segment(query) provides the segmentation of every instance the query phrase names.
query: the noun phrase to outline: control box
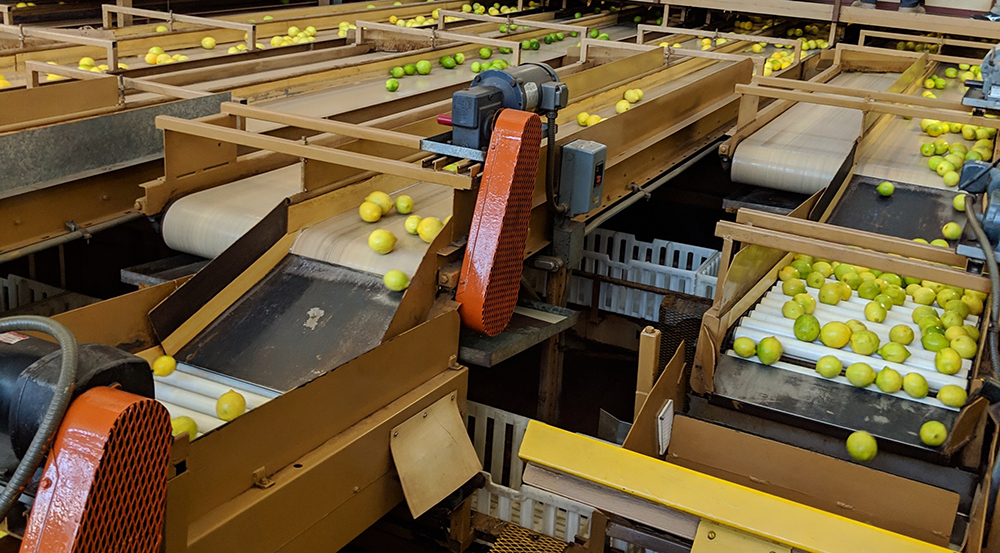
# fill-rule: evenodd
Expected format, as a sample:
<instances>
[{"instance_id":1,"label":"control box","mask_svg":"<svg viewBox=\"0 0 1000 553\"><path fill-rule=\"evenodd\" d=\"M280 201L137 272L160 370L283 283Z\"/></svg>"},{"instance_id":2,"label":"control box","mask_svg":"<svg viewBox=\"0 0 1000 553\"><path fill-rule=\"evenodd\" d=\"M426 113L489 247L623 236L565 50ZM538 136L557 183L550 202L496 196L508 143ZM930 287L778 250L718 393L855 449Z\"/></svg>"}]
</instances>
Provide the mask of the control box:
<instances>
[{"instance_id":1,"label":"control box","mask_svg":"<svg viewBox=\"0 0 1000 553\"><path fill-rule=\"evenodd\" d=\"M562 156L559 189L559 203L567 205L568 209L566 215L570 217L589 212L601 204L607 149L605 145L593 141L583 140L576 140L562 147Z\"/></svg>"}]
</instances>

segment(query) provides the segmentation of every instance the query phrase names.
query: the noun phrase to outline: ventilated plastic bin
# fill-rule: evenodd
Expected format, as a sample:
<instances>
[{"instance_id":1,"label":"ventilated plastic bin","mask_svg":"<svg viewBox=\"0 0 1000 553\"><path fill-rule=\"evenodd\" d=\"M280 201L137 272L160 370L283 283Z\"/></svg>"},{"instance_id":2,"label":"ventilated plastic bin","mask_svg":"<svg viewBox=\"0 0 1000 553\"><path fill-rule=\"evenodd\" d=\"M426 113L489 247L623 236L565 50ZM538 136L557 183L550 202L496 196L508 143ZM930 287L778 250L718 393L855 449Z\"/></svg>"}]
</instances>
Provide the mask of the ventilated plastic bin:
<instances>
[{"instance_id":1,"label":"ventilated plastic bin","mask_svg":"<svg viewBox=\"0 0 1000 553\"><path fill-rule=\"evenodd\" d=\"M585 238L583 260L578 268L583 271L627 281L653 286L691 295L700 295L697 283L697 272L714 256L719 255L715 250L663 240L655 240L651 243L639 241L629 234L597 229ZM611 283L601 283L598 307L602 310L651 321L657 323L663 295ZM591 279L575 275L570 281L569 302L590 307L593 297ZM711 285L714 294L714 281ZM705 283L712 282L706 278Z\"/></svg>"},{"instance_id":2,"label":"ventilated plastic bin","mask_svg":"<svg viewBox=\"0 0 1000 553\"><path fill-rule=\"evenodd\" d=\"M721 253L717 252L701 265L696 272L695 285L696 290L695 295L706 298L714 298L720 266Z\"/></svg>"}]
</instances>

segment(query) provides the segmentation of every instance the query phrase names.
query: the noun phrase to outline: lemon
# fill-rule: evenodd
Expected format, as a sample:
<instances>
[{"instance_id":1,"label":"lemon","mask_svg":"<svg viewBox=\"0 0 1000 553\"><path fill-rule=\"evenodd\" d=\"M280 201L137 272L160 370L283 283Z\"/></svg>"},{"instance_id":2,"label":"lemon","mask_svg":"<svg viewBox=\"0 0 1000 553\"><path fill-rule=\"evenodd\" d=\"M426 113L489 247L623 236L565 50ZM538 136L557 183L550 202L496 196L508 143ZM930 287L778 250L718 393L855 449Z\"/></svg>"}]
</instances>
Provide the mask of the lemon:
<instances>
[{"instance_id":1,"label":"lemon","mask_svg":"<svg viewBox=\"0 0 1000 553\"><path fill-rule=\"evenodd\" d=\"M810 260L799 258L795 258L789 265L794 268L799 272L799 276L795 277L801 279L803 275L807 275L812 271L811 264Z\"/></svg>"},{"instance_id":2,"label":"lemon","mask_svg":"<svg viewBox=\"0 0 1000 553\"><path fill-rule=\"evenodd\" d=\"M770 365L779 360L783 351L781 344L776 337L772 336L763 339L758 343L756 352L759 360L766 365Z\"/></svg>"},{"instance_id":3,"label":"lemon","mask_svg":"<svg viewBox=\"0 0 1000 553\"><path fill-rule=\"evenodd\" d=\"M822 273L814 271L808 274L806 278L806 286L813 288L820 288L826 281L826 279Z\"/></svg>"},{"instance_id":4,"label":"lemon","mask_svg":"<svg viewBox=\"0 0 1000 553\"><path fill-rule=\"evenodd\" d=\"M979 329L974 326L970 325L966 325L962 327L966 331L967 335L975 341L978 341L980 337Z\"/></svg>"},{"instance_id":5,"label":"lemon","mask_svg":"<svg viewBox=\"0 0 1000 553\"><path fill-rule=\"evenodd\" d=\"M847 283L840 283L842 294L841 298L844 302L850 299L852 294L852 289Z\"/></svg>"},{"instance_id":6,"label":"lemon","mask_svg":"<svg viewBox=\"0 0 1000 553\"><path fill-rule=\"evenodd\" d=\"M878 283L873 280L869 280L862 283L857 290L858 296L864 299L871 300L881 293L881 288Z\"/></svg>"},{"instance_id":7,"label":"lemon","mask_svg":"<svg viewBox=\"0 0 1000 553\"><path fill-rule=\"evenodd\" d=\"M782 291L787 296L794 296L798 294L806 293L806 288L804 283L797 278L792 278L784 281L782 284Z\"/></svg>"},{"instance_id":8,"label":"lemon","mask_svg":"<svg viewBox=\"0 0 1000 553\"><path fill-rule=\"evenodd\" d=\"M390 231L383 229L378 229L371 232L368 238L368 244L371 249L377 253L383 255L390 253L393 249L397 239Z\"/></svg>"},{"instance_id":9,"label":"lemon","mask_svg":"<svg viewBox=\"0 0 1000 553\"><path fill-rule=\"evenodd\" d=\"M393 202L390 196L384 192L380 191L374 191L365 197L365 201L377 204L381 209L382 215L387 215L393 206Z\"/></svg>"},{"instance_id":10,"label":"lemon","mask_svg":"<svg viewBox=\"0 0 1000 553\"><path fill-rule=\"evenodd\" d=\"M866 325L856 320L852 319L845 322L846 326L850 329L852 333L859 332L863 331L867 329Z\"/></svg>"},{"instance_id":11,"label":"lemon","mask_svg":"<svg viewBox=\"0 0 1000 553\"><path fill-rule=\"evenodd\" d=\"M878 374L875 381L876 386L882 391L886 393L896 393L902 388L903 380L902 376L896 371L888 367L884 367Z\"/></svg>"},{"instance_id":12,"label":"lemon","mask_svg":"<svg viewBox=\"0 0 1000 553\"><path fill-rule=\"evenodd\" d=\"M794 267L789 265L782 268L778 273L778 278L783 282L793 278L797 279L801 276L798 270Z\"/></svg>"},{"instance_id":13,"label":"lemon","mask_svg":"<svg viewBox=\"0 0 1000 553\"><path fill-rule=\"evenodd\" d=\"M965 294L960 299L966 306L969 314L977 316L983 312L984 308L983 301L976 297L969 294Z\"/></svg>"},{"instance_id":14,"label":"lemon","mask_svg":"<svg viewBox=\"0 0 1000 553\"><path fill-rule=\"evenodd\" d=\"M959 299L951 299L946 302L944 306L947 313L953 313L957 315L957 317L963 320L970 314L970 309L967 303Z\"/></svg>"},{"instance_id":15,"label":"lemon","mask_svg":"<svg viewBox=\"0 0 1000 553\"><path fill-rule=\"evenodd\" d=\"M441 231L444 225L437 217L427 217L422 219L421 219L417 227L417 234L427 243L431 243Z\"/></svg>"},{"instance_id":16,"label":"lemon","mask_svg":"<svg viewBox=\"0 0 1000 553\"><path fill-rule=\"evenodd\" d=\"M856 353L863 355L870 355L879 349L880 340L874 332L867 330L863 330L859 332L852 332L850 340L852 350Z\"/></svg>"},{"instance_id":17,"label":"lemon","mask_svg":"<svg viewBox=\"0 0 1000 553\"><path fill-rule=\"evenodd\" d=\"M164 377L173 373L177 365L176 361L171 355L162 355L156 358L152 366L153 374L156 376Z\"/></svg>"},{"instance_id":18,"label":"lemon","mask_svg":"<svg viewBox=\"0 0 1000 553\"><path fill-rule=\"evenodd\" d=\"M915 291L912 296L914 302L924 305L930 305L936 300L936 296L933 290L925 287L921 287Z\"/></svg>"},{"instance_id":19,"label":"lemon","mask_svg":"<svg viewBox=\"0 0 1000 553\"><path fill-rule=\"evenodd\" d=\"M200 42L201 46L205 49L214 49L216 45L216 40L211 37L205 37Z\"/></svg>"},{"instance_id":20,"label":"lemon","mask_svg":"<svg viewBox=\"0 0 1000 553\"><path fill-rule=\"evenodd\" d=\"M890 197L894 192L894 184L887 181L883 181L876 187L877 193L881 196L886 197Z\"/></svg>"},{"instance_id":21,"label":"lemon","mask_svg":"<svg viewBox=\"0 0 1000 553\"><path fill-rule=\"evenodd\" d=\"M914 398L919 399L926 397L929 389L926 379L920 373L909 373L903 377L903 391Z\"/></svg>"},{"instance_id":22,"label":"lemon","mask_svg":"<svg viewBox=\"0 0 1000 553\"><path fill-rule=\"evenodd\" d=\"M921 339L921 344L926 351L934 352L938 352L949 347L950 341L945 337L943 335L936 332L927 332Z\"/></svg>"},{"instance_id":23,"label":"lemon","mask_svg":"<svg viewBox=\"0 0 1000 553\"><path fill-rule=\"evenodd\" d=\"M876 301L871 301L865 306L864 310L865 318L871 322L880 323L884 321L887 315L886 310L882 304Z\"/></svg>"},{"instance_id":24,"label":"lemon","mask_svg":"<svg viewBox=\"0 0 1000 553\"><path fill-rule=\"evenodd\" d=\"M855 431L846 439L846 447L850 456L857 461L862 462L868 462L875 458L877 451L877 443L874 437L870 433L863 431Z\"/></svg>"},{"instance_id":25,"label":"lemon","mask_svg":"<svg viewBox=\"0 0 1000 553\"><path fill-rule=\"evenodd\" d=\"M857 290L863 281L859 274L855 272L849 272L845 274L839 280L848 286L853 290Z\"/></svg>"},{"instance_id":26,"label":"lemon","mask_svg":"<svg viewBox=\"0 0 1000 553\"><path fill-rule=\"evenodd\" d=\"M362 220L369 223L377 222L382 217L382 208L377 204L370 201L364 201L359 207L359 214Z\"/></svg>"},{"instance_id":27,"label":"lemon","mask_svg":"<svg viewBox=\"0 0 1000 553\"><path fill-rule=\"evenodd\" d=\"M398 270L390 270L384 275L383 280L385 285L389 290L397 292L405 290L409 284L409 279L406 274Z\"/></svg>"},{"instance_id":28,"label":"lemon","mask_svg":"<svg viewBox=\"0 0 1000 553\"><path fill-rule=\"evenodd\" d=\"M903 324L892 326L889 336L891 342L898 343L904 345L909 345L914 339L914 332L910 326Z\"/></svg>"},{"instance_id":29,"label":"lemon","mask_svg":"<svg viewBox=\"0 0 1000 553\"><path fill-rule=\"evenodd\" d=\"M595 115L590 115L587 120L586 125L587 127L595 125L603 120L599 115L593 114Z\"/></svg>"},{"instance_id":30,"label":"lemon","mask_svg":"<svg viewBox=\"0 0 1000 553\"><path fill-rule=\"evenodd\" d=\"M84 57L79 60L78 67L94 67L96 64L95 60L89 57ZM156 52L157 54L162 53L162 49L160 52Z\"/></svg>"},{"instance_id":31,"label":"lemon","mask_svg":"<svg viewBox=\"0 0 1000 553\"><path fill-rule=\"evenodd\" d=\"M414 206L414 203L412 197L405 195L401 195L396 198L395 205L396 211L401 214L407 214L411 213Z\"/></svg>"},{"instance_id":32,"label":"lemon","mask_svg":"<svg viewBox=\"0 0 1000 553\"><path fill-rule=\"evenodd\" d=\"M873 302L877 303L881 306L887 311L890 311L894 303L892 299L885 293L882 293L873 298Z\"/></svg>"},{"instance_id":33,"label":"lemon","mask_svg":"<svg viewBox=\"0 0 1000 553\"><path fill-rule=\"evenodd\" d=\"M824 304L831 305L837 305L841 300L842 292L840 284L841 283L829 282L820 287L819 294L819 301Z\"/></svg>"},{"instance_id":34,"label":"lemon","mask_svg":"<svg viewBox=\"0 0 1000 553\"><path fill-rule=\"evenodd\" d=\"M615 109L616 113L620 114L626 112L631 108L631 104L626 100L619 100L615 105Z\"/></svg>"},{"instance_id":35,"label":"lemon","mask_svg":"<svg viewBox=\"0 0 1000 553\"><path fill-rule=\"evenodd\" d=\"M885 360L890 362L901 363L905 362L911 354L903 344L894 342L890 342L882 346L878 351L879 355Z\"/></svg>"},{"instance_id":36,"label":"lemon","mask_svg":"<svg viewBox=\"0 0 1000 553\"><path fill-rule=\"evenodd\" d=\"M792 319L796 319L802 316L805 312L802 306L797 302L790 300L783 304L782 309L782 313L785 318Z\"/></svg>"},{"instance_id":37,"label":"lemon","mask_svg":"<svg viewBox=\"0 0 1000 553\"><path fill-rule=\"evenodd\" d=\"M198 429L197 424L194 420L186 416L181 416L172 419L171 421L172 435L176 437L183 434L187 434L190 440L194 440L197 436Z\"/></svg>"},{"instance_id":38,"label":"lemon","mask_svg":"<svg viewBox=\"0 0 1000 553\"><path fill-rule=\"evenodd\" d=\"M243 414L246 410L246 403L243 395L233 390L229 390L218 398L216 405L216 413L219 418L224 421L229 421Z\"/></svg>"},{"instance_id":39,"label":"lemon","mask_svg":"<svg viewBox=\"0 0 1000 553\"><path fill-rule=\"evenodd\" d=\"M816 300L810 295L805 293L796 294L792 299L800 305L801 305L803 309L806 314L811 314L815 311L816 305Z\"/></svg>"},{"instance_id":40,"label":"lemon","mask_svg":"<svg viewBox=\"0 0 1000 553\"><path fill-rule=\"evenodd\" d=\"M948 385L941 387L937 394L937 398L946 406L960 408L964 405L967 400L967 392L960 387L955 385Z\"/></svg>"},{"instance_id":41,"label":"lemon","mask_svg":"<svg viewBox=\"0 0 1000 553\"><path fill-rule=\"evenodd\" d=\"M628 90L623 94L623 99L631 104L639 102L640 98L637 90L633 89L634 90Z\"/></svg>"},{"instance_id":42,"label":"lemon","mask_svg":"<svg viewBox=\"0 0 1000 553\"><path fill-rule=\"evenodd\" d=\"M976 341L967 335L963 335L951 340L949 344L949 349L952 349L957 352L960 357L964 359L971 359L975 357L978 347Z\"/></svg>"},{"instance_id":43,"label":"lemon","mask_svg":"<svg viewBox=\"0 0 1000 553\"><path fill-rule=\"evenodd\" d=\"M953 326L946 329L944 335L950 342L961 336L968 336L967 331L964 326Z\"/></svg>"},{"instance_id":44,"label":"lemon","mask_svg":"<svg viewBox=\"0 0 1000 553\"><path fill-rule=\"evenodd\" d=\"M841 361L835 357L827 355L820 358L816 363L815 370L822 376L826 378L833 378L839 375L843 369Z\"/></svg>"},{"instance_id":45,"label":"lemon","mask_svg":"<svg viewBox=\"0 0 1000 553\"><path fill-rule=\"evenodd\" d=\"M757 346L752 339L745 337L741 337L734 340L733 347L734 351L742 358L747 358L755 355Z\"/></svg>"},{"instance_id":46,"label":"lemon","mask_svg":"<svg viewBox=\"0 0 1000 553\"><path fill-rule=\"evenodd\" d=\"M947 435L947 429L941 422L935 421L928 421L921 426L919 434L922 442L926 445L933 447L937 447L941 445L946 441Z\"/></svg>"},{"instance_id":47,"label":"lemon","mask_svg":"<svg viewBox=\"0 0 1000 553\"><path fill-rule=\"evenodd\" d=\"M850 329L843 323L835 321L831 321L821 327L820 339L823 344L834 349L839 349L845 346L849 342L852 333Z\"/></svg>"},{"instance_id":48,"label":"lemon","mask_svg":"<svg viewBox=\"0 0 1000 553\"><path fill-rule=\"evenodd\" d=\"M165 53L163 54L159 54L156 58L156 64L170 63L174 61L170 55Z\"/></svg>"},{"instance_id":49,"label":"lemon","mask_svg":"<svg viewBox=\"0 0 1000 553\"><path fill-rule=\"evenodd\" d=\"M824 261L818 261L812 265L811 270L820 273L824 278L828 278L833 273L833 269L829 263Z\"/></svg>"},{"instance_id":50,"label":"lemon","mask_svg":"<svg viewBox=\"0 0 1000 553\"><path fill-rule=\"evenodd\" d=\"M962 228L957 223L953 222L949 222L943 226L942 231L942 235L947 239L952 240L956 240L961 237L962 232Z\"/></svg>"},{"instance_id":51,"label":"lemon","mask_svg":"<svg viewBox=\"0 0 1000 553\"><path fill-rule=\"evenodd\" d=\"M801 341L808 342L813 342L819 336L820 330L820 325L817 319L812 314L803 314L796 318L793 327L796 338Z\"/></svg>"},{"instance_id":52,"label":"lemon","mask_svg":"<svg viewBox=\"0 0 1000 553\"><path fill-rule=\"evenodd\" d=\"M908 296L912 296L917 289L921 288L921 287L919 283L912 283L907 285L904 291Z\"/></svg>"},{"instance_id":53,"label":"lemon","mask_svg":"<svg viewBox=\"0 0 1000 553\"><path fill-rule=\"evenodd\" d=\"M944 329L947 329L956 326L963 326L964 320L960 313L953 311L946 311L941 318L941 324Z\"/></svg>"},{"instance_id":54,"label":"lemon","mask_svg":"<svg viewBox=\"0 0 1000 553\"><path fill-rule=\"evenodd\" d=\"M587 122L591 115L586 112L580 112L577 116L577 123L581 126L587 126Z\"/></svg>"},{"instance_id":55,"label":"lemon","mask_svg":"<svg viewBox=\"0 0 1000 553\"><path fill-rule=\"evenodd\" d=\"M939 373L949 375L955 375L961 368L962 358L956 350L949 347L945 347L937 351L935 355L935 367Z\"/></svg>"}]
</instances>

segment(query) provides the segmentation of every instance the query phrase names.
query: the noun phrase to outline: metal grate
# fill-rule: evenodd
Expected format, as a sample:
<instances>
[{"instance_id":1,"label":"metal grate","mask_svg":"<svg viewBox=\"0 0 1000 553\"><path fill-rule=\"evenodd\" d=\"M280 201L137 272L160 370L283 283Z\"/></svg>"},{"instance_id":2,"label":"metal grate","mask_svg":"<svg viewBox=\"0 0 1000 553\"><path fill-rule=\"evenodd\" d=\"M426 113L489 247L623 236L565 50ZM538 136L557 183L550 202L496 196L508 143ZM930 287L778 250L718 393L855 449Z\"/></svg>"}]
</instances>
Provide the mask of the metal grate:
<instances>
[{"instance_id":1,"label":"metal grate","mask_svg":"<svg viewBox=\"0 0 1000 553\"><path fill-rule=\"evenodd\" d=\"M519 526L508 524L491 549L491 553L561 553L566 550L567 544L557 539L533 532Z\"/></svg>"},{"instance_id":2,"label":"metal grate","mask_svg":"<svg viewBox=\"0 0 1000 553\"><path fill-rule=\"evenodd\" d=\"M685 343L685 360L688 367L692 366L703 315L713 305L711 299L684 294L675 293L666 295L660 305L659 320L655 326L661 333L661 348L660 353L661 365L665 365L672 357L683 339Z\"/></svg>"},{"instance_id":3,"label":"metal grate","mask_svg":"<svg viewBox=\"0 0 1000 553\"><path fill-rule=\"evenodd\" d=\"M172 440L169 414L157 401L109 388L100 387L89 390L73 401L59 430L43 474L23 543L23 551L62 551L75 553L155 553L160 550L165 510L167 474Z\"/></svg>"},{"instance_id":4,"label":"metal grate","mask_svg":"<svg viewBox=\"0 0 1000 553\"><path fill-rule=\"evenodd\" d=\"M478 195L456 298L461 304L460 313L466 326L491 336L498 334L507 326L515 306L519 289L533 195L538 167L542 129L540 118L536 114L509 109L502 111L496 120Z\"/></svg>"}]
</instances>

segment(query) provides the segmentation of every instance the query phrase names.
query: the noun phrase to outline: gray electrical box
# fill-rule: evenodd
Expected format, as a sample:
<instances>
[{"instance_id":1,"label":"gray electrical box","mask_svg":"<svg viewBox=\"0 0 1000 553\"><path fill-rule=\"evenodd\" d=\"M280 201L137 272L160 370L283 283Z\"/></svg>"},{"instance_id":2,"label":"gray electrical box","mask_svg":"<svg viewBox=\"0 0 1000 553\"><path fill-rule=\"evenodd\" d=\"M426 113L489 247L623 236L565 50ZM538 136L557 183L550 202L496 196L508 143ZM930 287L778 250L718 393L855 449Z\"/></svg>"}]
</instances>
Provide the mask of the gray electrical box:
<instances>
[{"instance_id":1,"label":"gray electrical box","mask_svg":"<svg viewBox=\"0 0 1000 553\"><path fill-rule=\"evenodd\" d=\"M576 140L562 147L562 156L559 195L559 203L568 205L567 215L571 217L580 214L587 213L601 204L604 173L607 149L605 145L593 141L583 140Z\"/></svg>"}]
</instances>

